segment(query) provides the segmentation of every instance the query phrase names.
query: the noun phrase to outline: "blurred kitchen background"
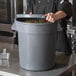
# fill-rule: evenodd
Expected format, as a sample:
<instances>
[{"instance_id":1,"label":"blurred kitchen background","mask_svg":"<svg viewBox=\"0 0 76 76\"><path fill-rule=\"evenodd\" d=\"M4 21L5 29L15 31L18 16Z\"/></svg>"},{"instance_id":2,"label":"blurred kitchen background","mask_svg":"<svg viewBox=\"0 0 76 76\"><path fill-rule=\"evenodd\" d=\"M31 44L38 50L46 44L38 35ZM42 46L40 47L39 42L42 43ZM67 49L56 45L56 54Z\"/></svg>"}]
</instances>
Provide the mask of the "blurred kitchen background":
<instances>
[{"instance_id":1,"label":"blurred kitchen background","mask_svg":"<svg viewBox=\"0 0 76 76\"><path fill-rule=\"evenodd\" d=\"M2 52L3 48L6 48L9 53L11 54L10 63L9 67L0 67L0 75L2 76L6 76L7 73L11 73L7 75L17 76L17 75L19 76L21 73L21 76L55 76L54 73L55 72L63 71L65 68L62 68L60 67L64 67L61 65L63 64L67 65L68 63L69 56L67 55L68 56L64 55L60 55L56 58L57 60L57 64L61 64L57 66L56 65L57 69L54 71L39 72L35 73L37 72L34 73L34 72L25 71L19 68L20 67L19 64L18 48L17 41L18 40L17 36L17 32L13 30L11 30L11 27L14 22L16 15L16 14L20 14L24 12L25 10L26 12L27 7L26 7L28 0L0 0L0 52ZM76 0L69 0L73 5L73 16L70 21L73 21L73 25L71 26L76 26ZM65 76L72 76L71 73L69 74ZM4 74L6 75L1 75L1 70L3 73ZM61 68L59 69L57 68L59 67ZM59 58L61 59L58 59Z\"/></svg>"},{"instance_id":2,"label":"blurred kitchen background","mask_svg":"<svg viewBox=\"0 0 76 76\"><path fill-rule=\"evenodd\" d=\"M0 0L0 23L12 23L14 21L15 13L20 14L18 13L23 13L23 11L26 11L27 7L26 7L28 3L28 0ZM68 0L72 3L73 1L72 0ZM26 2L27 2L27 3L26 4ZM74 3L75 3L76 2L74 2ZM15 5L16 5L16 6L15 7ZM74 7L75 9L75 6ZM75 16L74 15L74 17L75 17Z\"/></svg>"}]
</instances>

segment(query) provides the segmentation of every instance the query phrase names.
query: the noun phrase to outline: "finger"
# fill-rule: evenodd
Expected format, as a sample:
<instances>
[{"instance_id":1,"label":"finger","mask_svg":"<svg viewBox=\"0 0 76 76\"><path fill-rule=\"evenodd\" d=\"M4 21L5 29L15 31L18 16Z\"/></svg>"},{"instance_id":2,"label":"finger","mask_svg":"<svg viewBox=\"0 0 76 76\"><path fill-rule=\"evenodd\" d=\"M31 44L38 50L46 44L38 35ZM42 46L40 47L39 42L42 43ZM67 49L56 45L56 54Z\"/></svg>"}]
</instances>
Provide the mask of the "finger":
<instances>
[{"instance_id":1,"label":"finger","mask_svg":"<svg viewBox=\"0 0 76 76\"><path fill-rule=\"evenodd\" d=\"M55 22L54 13L50 13L50 16L49 21L54 23Z\"/></svg>"},{"instance_id":2,"label":"finger","mask_svg":"<svg viewBox=\"0 0 76 76\"><path fill-rule=\"evenodd\" d=\"M28 13L31 15L32 13L33 12Z\"/></svg>"},{"instance_id":3,"label":"finger","mask_svg":"<svg viewBox=\"0 0 76 76\"><path fill-rule=\"evenodd\" d=\"M52 17L51 15L53 14L49 13L48 12L47 19L49 21L50 21Z\"/></svg>"},{"instance_id":4,"label":"finger","mask_svg":"<svg viewBox=\"0 0 76 76\"><path fill-rule=\"evenodd\" d=\"M55 20L53 16L53 14L50 14L49 18L48 19L49 22L55 22Z\"/></svg>"},{"instance_id":5,"label":"finger","mask_svg":"<svg viewBox=\"0 0 76 76\"><path fill-rule=\"evenodd\" d=\"M54 18L50 18L52 19L49 19L49 23L50 22L54 23L55 22Z\"/></svg>"},{"instance_id":6,"label":"finger","mask_svg":"<svg viewBox=\"0 0 76 76\"><path fill-rule=\"evenodd\" d=\"M49 20L50 16L50 13L48 13L46 19L47 20Z\"/></svg>"}]
</instances>

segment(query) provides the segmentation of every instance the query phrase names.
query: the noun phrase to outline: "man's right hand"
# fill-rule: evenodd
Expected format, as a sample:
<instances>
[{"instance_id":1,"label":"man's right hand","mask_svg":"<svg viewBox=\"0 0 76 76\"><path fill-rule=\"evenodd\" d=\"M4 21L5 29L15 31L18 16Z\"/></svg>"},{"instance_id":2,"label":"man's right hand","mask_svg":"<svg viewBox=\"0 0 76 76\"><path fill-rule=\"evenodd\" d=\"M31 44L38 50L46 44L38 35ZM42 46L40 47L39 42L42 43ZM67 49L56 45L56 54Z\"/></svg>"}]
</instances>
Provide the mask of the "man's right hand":
<instances>
[{"instance_id":1,"label":"man's right hand","mask_svg":"<svg viewBox=\"0 0 76 76\"><path fill-rule=\"evenodd\" d=\"M32 13L33 12L28 13L31 15Z\"/></svg>"}]
</instances>

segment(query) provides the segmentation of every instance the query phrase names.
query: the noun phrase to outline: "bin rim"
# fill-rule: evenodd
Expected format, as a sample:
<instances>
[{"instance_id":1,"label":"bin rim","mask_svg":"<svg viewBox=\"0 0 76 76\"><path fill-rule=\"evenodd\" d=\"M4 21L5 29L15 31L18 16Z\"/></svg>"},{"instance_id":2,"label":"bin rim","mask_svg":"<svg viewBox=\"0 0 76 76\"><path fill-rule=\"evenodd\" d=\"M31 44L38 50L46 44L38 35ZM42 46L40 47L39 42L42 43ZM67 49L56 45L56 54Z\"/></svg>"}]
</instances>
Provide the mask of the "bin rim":
<instances>
[{"instance_id":1,"label":"bin rim","mask_svg":"<svg viewBox=\"0 0 76 76\"><path fill-rule=\"evenodd\" d=\"M43 14L18 14L17 13L16 18L39 18L46 19L46 16Z\"/></svg>"},{"instance_id":2,"label":"bin rim","mask_svg":"<svg viewBox=\"0 0 76 76\"><path fill-rule=\"evenodd\" d=\"M25 22L27 23L19 21L17 19L18 18L37 18L46 19L46 16L43 14L31 14L33 15L29 14L17 14L16 16L16 21L18 22L24 23L27 24L33 24L37 25L41 25L45 24L43 25L47 24L51 24L49 23L54 24L50 22L46 23L31 23Z\"/></svg>"}]
</instances>

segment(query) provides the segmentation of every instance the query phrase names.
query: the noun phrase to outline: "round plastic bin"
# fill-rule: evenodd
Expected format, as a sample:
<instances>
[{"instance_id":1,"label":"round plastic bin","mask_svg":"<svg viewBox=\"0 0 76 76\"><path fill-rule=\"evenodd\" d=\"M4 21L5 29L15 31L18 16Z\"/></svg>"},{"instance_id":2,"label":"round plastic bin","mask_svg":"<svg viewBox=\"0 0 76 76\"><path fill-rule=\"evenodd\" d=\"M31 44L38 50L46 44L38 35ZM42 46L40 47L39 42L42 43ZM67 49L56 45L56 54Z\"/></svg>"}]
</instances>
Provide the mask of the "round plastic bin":
<instances>
[{"instance_id":1,"label":"round plastic bin","mask_svg":"<svg viewBox=\"0 0 76 76\"><path fill-rule=\"evenodd\" d=\"M44 16L42 15L17 15L17 18L15 22L12 26L12 29L18 31L18 35L19 49L19 55L20 65L23 69L36 71L40 71L43 70L41 71L47 70L51 68L55 65L55 61L56 47L56 42L57 38L56 40L57 30L56 23L48 23L50 22L39 23L35 22L37 23L33 23L25 22L25 20L30 19L36 19L34 20L38 19L36 20L40 19L44 19L45 20Z\"/></svg>"}]
</instances>

